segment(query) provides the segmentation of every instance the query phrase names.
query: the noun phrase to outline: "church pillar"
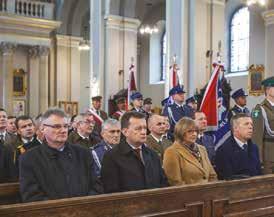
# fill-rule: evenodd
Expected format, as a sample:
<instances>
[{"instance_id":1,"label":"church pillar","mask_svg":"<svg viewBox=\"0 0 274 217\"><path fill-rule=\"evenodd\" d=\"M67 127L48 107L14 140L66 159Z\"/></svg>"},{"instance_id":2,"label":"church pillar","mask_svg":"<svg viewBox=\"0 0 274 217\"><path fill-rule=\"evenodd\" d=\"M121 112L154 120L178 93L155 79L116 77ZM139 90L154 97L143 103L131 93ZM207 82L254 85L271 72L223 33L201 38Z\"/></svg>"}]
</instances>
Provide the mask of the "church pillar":
<instances>
[{"instance_id":1,"label":"church pillar","mask_svg":"<svg viewBox=\"0 0 274 217\"><path fill-rule=\"evenodd\" d=\"M49 47L39 46L39 113L42 113L46 111L49 105L49 91L48 87L49 71L49 65L48 61L49 55Z\"/></svg>"},{"instance_id":2,"label":"church pillar","mask_svg":"<svg viewBox=\"0 0 274 217\"><path fill-rule=\"evenodd\" d=\"M16 48L16 45L12 43L6 42L2 42L0 45L0 50L2 57L1 56L2 61L0 71L0 97L1 95L0 102L0 107L2 107L6 110L8 114L12 114L13 110L13 59L13 55Z\"/></svg>"},{"instance_id":3,"label":"church pillar","mask_svg":"<svg viewBox=\"0 0 274 217\"><path fill-rule=\"evenodd\" d=\"M29 110L29 115L33 117L37 116L39 113L40 102L39 91L40 86L39 81L40 83L39 74L39 51L38 46L33 46L29 48L29 65L28 69L29 75L29 86L28 90L29 96L29 106L28 104Z\"/></svg>"},{"instance_id":4,"label":"church pillar","mask_svg":"<svg viewBox=\"0 0 274 217\"><path fill-rule=\"evenodd\" d=\"M173 62L173 57L176 56L176 62L180 70L179 78L181 83L185 84L186 78L187 78L185 68L186 70L186 61L184 61L186 56L186 46L183 41L186 41L186 35L187 29L185 24L186 20L187 6L187 1L183 0L174 0L170 1L166 1L166 35L167 44L166 67L166 71L167 73L165 85L165 94L167 97L170 87L170 78L169 67Z\"/></svg>"},{"instance_id":5,"label":"church pillar","mask_svg":"<svg viewBox=\"0 0 274 217\"><path fill-rule=\"evenodd\" d=\"M272 9L262 13L265 23L265 77L273 76L274 74L274 63L273 59L274 53L274 9Z\"/></svg>"},{"instance_id":6,"label":"church pillar","mask_svg":"<svg viewBox=\"0 0 274 217\"><path fill-rule=\"evenodd\" d=\"M106 39L105 50L105 73L104 96L106 108L108 108L108 99L115 94L122 88L127 88L129 71L130 64L133 62L135 66L135 75L136 81L138 80L136 72L138 71L137 66L137 34L140 23L138 19L129 18L111 15L108 15L105 19L105 27L106 31L105 35ZM119 87L119 83L123 83L123 87ZM120 71L123 70L123 73Z\"/></svg>"}]
</instances>

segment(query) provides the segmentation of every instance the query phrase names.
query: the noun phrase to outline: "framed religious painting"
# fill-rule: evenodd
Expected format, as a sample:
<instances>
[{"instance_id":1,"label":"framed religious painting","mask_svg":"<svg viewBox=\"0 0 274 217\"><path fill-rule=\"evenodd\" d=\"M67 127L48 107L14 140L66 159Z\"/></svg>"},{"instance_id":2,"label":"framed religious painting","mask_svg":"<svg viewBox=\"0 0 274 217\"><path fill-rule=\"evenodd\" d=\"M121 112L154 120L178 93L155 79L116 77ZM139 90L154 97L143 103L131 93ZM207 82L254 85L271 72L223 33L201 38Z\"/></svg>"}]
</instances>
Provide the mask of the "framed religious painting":
<instances>
[{"instance_id":1,"label":"framed religious painting","mask_svg":"<svg viewBox=\"0 0 274 217\"><path fill-rule=\"evenodd\" d=\"M26 72L22 69L15 69L13 72L13 96L25 96L26 94L26 89L27 91L26 84Z\"/></svg>"},{"instance_id":2,"label":"framed religious painting","mask_svg":"<svg viewBox=\"0 0 274 217\"><path fill-rule=\"evenodd\" d=\"M23 100L13 100L13 114L14 116L18 116L25 115L25 101Z\"/></svg>"},{"instance_id":3,"label":"framed religious painting","mask_svg":"<svg viewBox=\"0 0 274 217\"><path fill-rule=\"evenodd\" d=\"M264 80L264 66L262 65L254 65L254 64L249 67L248 84L249 95L254 96L259 96L263 94L264 94L264 90L262 85L261 84L262 80Z\"/></svg>"},{"instance_id":4,"label":"framed religious painting","mask_svg":"<svg viewBox=\"0 0 274 217\"><path fill-rule=\"evenodd\" d=\"M59 108L63 109L66 113L68 115L71 117L74 115L77 115L78 113L78 102L68 101L59 101Z\"/></svg>"}]
</instances>

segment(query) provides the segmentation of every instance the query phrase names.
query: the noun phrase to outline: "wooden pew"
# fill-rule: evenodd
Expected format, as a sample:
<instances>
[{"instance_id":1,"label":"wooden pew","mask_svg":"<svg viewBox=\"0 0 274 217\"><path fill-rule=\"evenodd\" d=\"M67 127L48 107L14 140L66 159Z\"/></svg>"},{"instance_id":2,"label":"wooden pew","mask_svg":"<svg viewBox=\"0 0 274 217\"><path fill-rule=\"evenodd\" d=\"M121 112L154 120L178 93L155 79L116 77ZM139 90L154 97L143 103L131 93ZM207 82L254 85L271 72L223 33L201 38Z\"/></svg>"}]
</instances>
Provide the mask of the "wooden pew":
<instances>
[{"instance_id":1,"label":"wooden pew","mask_svg":"<svg viewBox=\"0 0 274 217\"><path fill-rule=\"evenodd\" d=\"M12 204L19 203L20 201L19 184L17 183L6 183L4 184L0 184L0 205L7 204Z\"/></svg>"},{"instance_id":2,"label":"wooden pew","mask_svg":"<svg viewBox=\"0 0 274 217\"><path fill-rule=\"evenodd\" d=\"M58 200L9 205L4 205L0 206L0 217L66 217L70 216L75 217L148 217L270 217L274 217L274 175L255 177L250 179L211 183L200 185L192 185L177 187L121 193Z\"/></svg>"}]
</instances>

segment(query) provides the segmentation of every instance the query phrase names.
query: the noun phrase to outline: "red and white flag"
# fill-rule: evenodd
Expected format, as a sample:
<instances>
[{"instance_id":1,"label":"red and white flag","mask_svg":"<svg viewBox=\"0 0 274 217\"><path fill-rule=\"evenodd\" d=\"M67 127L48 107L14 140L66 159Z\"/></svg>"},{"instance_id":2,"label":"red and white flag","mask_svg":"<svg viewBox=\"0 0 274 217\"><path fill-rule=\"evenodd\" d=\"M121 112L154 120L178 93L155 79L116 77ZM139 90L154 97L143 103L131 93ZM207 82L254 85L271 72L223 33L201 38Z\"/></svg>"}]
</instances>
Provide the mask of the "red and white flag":
<instances>
[{"instance_id":1,"label":"red and white flag","mask_svg":"<svg viewBox=\"0 0 274 217\"><path fill-rule=\"evenodd\" d=\"M204 112L207 118L208 125L212 130L218 128L218 81L220 73L222 70L223 66L219 64L214 64L214 69L209 82L206 89L200 108L201 111Z\"/></svg>"},{"instance_id":2,"label":"red and white flag","mask_svg":"<svg viewBox=\"0 0 274 217\"><path fill-rule=\"evenodd\" d=\"M127 110L128 110L130 101L130 97L133 91L137 91L136 82L135 83L135 78L134 74L135 68L134 64L132 63L129 68L129 73L128 88L127 106Z\"/></svg>"},{"instance_id":3,"label":"red and white flag","mask_svg":"<svg viewBox=\"0 0 274 217\"><path fill-rule=\"evenodd\" d=\"M96 112L97 111L92 110L94 109L89 109L89 112L93 115L94 119L94 120L97 124L101 126L102 125L104 121Z\"/></svg>"},{"instance_id":4,"label":"red and white flag","mask_svg":"<svg viewBox=\"0 0 274 217\"><path fill-rule=\"evenodd\" d=\"M172 88L176 86L180 85L178 74L179 69L176 63L175 63L169 67L171 73L170 74L170 87Z\"/></svg>"}]
</instances>

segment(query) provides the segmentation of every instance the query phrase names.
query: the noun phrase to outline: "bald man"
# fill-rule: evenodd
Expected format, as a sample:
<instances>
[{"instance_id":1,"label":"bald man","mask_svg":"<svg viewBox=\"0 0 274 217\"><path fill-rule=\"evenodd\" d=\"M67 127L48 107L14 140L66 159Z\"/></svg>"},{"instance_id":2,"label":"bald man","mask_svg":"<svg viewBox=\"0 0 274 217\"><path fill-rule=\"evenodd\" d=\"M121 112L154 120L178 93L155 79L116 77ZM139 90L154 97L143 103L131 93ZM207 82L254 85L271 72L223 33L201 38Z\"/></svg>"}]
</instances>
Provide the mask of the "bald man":
<instances>
[{"instance_id":1,"label":"bald man","mask_svg":"<svg viewBox=\"0 0 274 217\"><path fill-rule=\"evenodd\" d=\"M157 114L153 114L149 117L148 122L148 129L150 130L150 134L147 136L147 140L146 143L148 146L150 148L156 152L162 160L165 149L171 145L172 143L171 141L166 138L166 118L163 116Z\"/></svg>"}]
</instances>

